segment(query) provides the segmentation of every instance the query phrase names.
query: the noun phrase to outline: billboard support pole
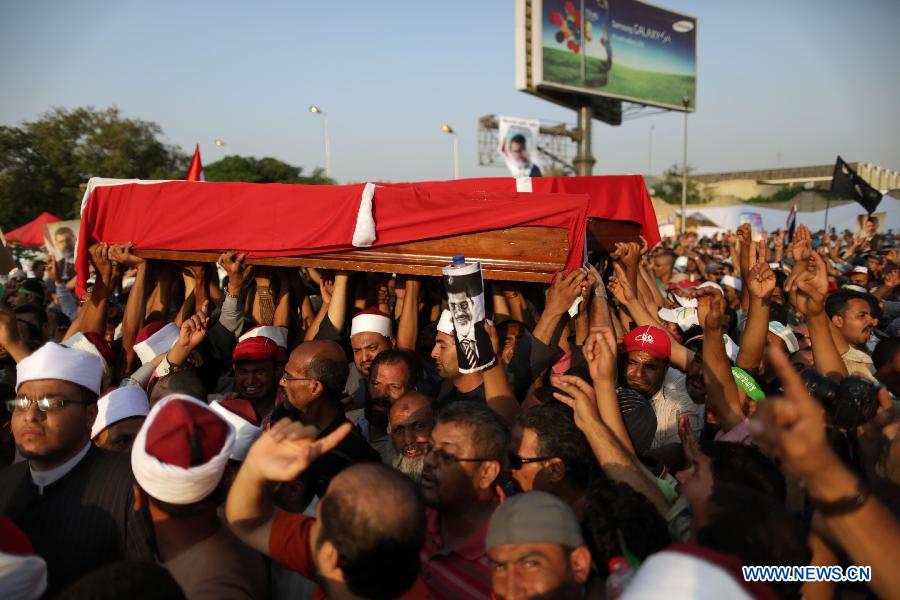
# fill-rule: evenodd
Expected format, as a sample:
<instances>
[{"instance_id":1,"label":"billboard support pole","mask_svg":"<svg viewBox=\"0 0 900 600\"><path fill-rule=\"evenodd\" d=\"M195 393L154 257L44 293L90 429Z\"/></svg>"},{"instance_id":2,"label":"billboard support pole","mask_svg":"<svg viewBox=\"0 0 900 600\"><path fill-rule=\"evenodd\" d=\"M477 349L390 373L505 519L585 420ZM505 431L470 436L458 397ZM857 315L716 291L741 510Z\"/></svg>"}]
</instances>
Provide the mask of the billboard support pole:
<instances>
[{"instance_id":1,"label":"billboard support pole","mask_svg":"<svg viewBox=\"0 0 900 600\"><path fill-rule=\"evenodd\" d=\"M687 109L690 103L690 99L686 95L683 99L683 104L685 108L684 117L683 152L682 181L682 200L681 223L680 232L683 236L686 232L686 217L687 195L687 163L688 141L688 113Z\"/></svg>"},{"instance_id":2,"label":"billboard support pole","mask_svg":"<svg viewBox=\"0 0 900 600\"><path fill-rule=\"evenodd\" d=\"M576 175L581 176L591 176L593 167L596 161L591 153L591 123L593 116L593 111L590 103L585 103L577 109L578 123L578 152L573 161L575 169Z\"/></svg>"}]
</instances>

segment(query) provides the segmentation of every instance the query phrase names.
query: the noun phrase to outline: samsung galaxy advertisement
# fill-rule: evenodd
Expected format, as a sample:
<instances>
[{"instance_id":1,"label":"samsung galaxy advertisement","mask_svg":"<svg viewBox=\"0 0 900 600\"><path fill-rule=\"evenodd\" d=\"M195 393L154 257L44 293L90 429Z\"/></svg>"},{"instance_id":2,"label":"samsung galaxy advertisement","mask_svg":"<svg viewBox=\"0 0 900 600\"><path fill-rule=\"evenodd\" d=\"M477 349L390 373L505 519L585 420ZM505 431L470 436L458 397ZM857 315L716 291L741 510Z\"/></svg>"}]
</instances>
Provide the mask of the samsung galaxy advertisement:
<instances>
[{"instance_id":1,"label":"samsung galaxy advertisement","mask_svg":"<svg viewBox=\"0 0 900 600\"><path fill-rule=\"evenodd\" d=\"M684 110L684 98L689 99L688 110L695 111L697 22L695 18L676 13L660 7L632 0L530 0L531 46L531 89L548 88L607 96L642 104Z\"/></svg>"}]
</instances>

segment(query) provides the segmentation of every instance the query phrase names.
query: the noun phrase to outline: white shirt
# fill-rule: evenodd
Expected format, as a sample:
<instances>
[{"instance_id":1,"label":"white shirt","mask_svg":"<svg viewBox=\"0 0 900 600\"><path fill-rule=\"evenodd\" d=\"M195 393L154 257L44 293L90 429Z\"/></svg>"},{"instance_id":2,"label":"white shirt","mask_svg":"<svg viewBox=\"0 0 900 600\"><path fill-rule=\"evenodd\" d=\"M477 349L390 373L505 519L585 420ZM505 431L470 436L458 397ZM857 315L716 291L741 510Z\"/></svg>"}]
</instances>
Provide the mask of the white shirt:
<instances>
[{"instance_id":1,"label":"white shirt","mask_svg":"<svg viewBox=\"0 0 900 600\"><path fill-rule=\"evenodd\" d=\"M677 369L669 368L666 373L661 389L650 399L657 417L657 429L650 450L672 443L680 443L678 428L679 415L686 414L695 433L699 433L703 427L705 419L705 405L695 403L688 394L685 386L686 375Z\"/></svg>"},{"instance_id":2,"label":"white shirt","mask_svg":"<svg viewBox=\"0 0 900 600\"><path fill-rule=\"evenodd\" d=\"M39 489L39 493L43 496L43 489L60 479L73 469L84 457L90 448L91 444L89 441L80 452L64 463L54 468L44 471L35 471L29 462L29 468L32 480Z\"/></svg>"}]
</instances>

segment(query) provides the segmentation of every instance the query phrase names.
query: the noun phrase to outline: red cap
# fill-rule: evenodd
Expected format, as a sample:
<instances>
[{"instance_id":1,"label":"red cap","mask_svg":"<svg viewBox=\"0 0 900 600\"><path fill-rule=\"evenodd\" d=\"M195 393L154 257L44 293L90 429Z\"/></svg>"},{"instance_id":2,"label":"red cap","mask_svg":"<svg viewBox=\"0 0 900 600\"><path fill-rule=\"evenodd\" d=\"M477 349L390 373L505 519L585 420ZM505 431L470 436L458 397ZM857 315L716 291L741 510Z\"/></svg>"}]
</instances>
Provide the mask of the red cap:
<instances>
[{"instance_id":1,"label":"red cap","mask_svg":"<svg viewBox=\"0 0 900 600\"><path fill-rule=\"evenodd\" d=\"M158 320L150 323L141 328L135 338L134 344L138 344L146 340L161 329L168 323L164 320Z\"/></svg>"},{"instance_id":2,"label":"red cap","mask_svg":"<svg viewBox=\"0 0 900 600\"><path fill-rule=\"evenodd\" d=\"M219 401L219 405L249 422L253 425L259 427L261 423L251 402L240 398L231 398L225 399Z\"/></svg>"},{"instance_id":3,"label":"red cap","mask_svg":"<svg viewBox=\"0 0 900 600\"><path fill-rule=\"evenodd\" d=\"M262 336L255 336L243 340L238 343L233 353L232 362L247 361L252 361L270 359L277 360L280 355L278 345L272 339Z\"/></svg>"},{"instance_id":4,"label":"red cap","mask_svg":"<svg viewBox=\"0 0 900 600\"><path fill-rule=\"evenodd\" d=\"M160 410L147 430L145 449L147 453L162 462L184 468L205 464L222 452L229 434L229 425L221 418L211 411L191 402L178 399L174 399Z\"/></svg>"},{"instance_id":5,"label":"red cap","mask_svg":"<svg viewBox=\"0 0 900 600\"><path fill-rule=\"evenodd\" d=\"M108 365L112 365L115 359L115 356L109 343L105 338L94 332L86 332L82 335L95 346Z\"/></svg>"},{"instance_id":6,"label":"red cap","mask_svg":"<svg viewBox=\"0 0 900 600\"><path fill-rule=\"evenodd\" d=\"M669 282L669 288L673 288L688 289L699 286L701 281L695 281L683 280L677 283L673 282Z\"/></svg>"},{"instance_id":7,"label":"red cap","mask_svg":"<svg viewBox=\"0 0 900 600\"><path fill-rule=\"evenodd\" d=\"M643 351L658 359L669 359L671 354L671 340L664 330L651 326L643 326L632 330L626 334L622 344L621 352L625 353L635 351Z\"/></svg>"}]
</instances>

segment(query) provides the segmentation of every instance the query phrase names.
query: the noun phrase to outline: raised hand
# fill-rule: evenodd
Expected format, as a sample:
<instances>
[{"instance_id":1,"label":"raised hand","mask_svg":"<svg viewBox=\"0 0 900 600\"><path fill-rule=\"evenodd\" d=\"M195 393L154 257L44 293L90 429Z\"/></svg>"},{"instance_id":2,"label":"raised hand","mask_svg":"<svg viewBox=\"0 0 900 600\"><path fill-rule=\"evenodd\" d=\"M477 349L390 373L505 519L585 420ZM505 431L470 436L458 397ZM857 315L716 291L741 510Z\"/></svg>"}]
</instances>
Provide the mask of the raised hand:
<instances>
[{"instance_id":1,"label":"raised hand","mask_svg":"<svg viewBox=\"0 0 900 600\"><path fill-rule=\"evenodd\" d=\"M125 268L133 268L145 262L144 259L137 256L132 253L132 243L126 244L115 244L110 246L109 253L109 258Z\"/></svg>"},{"instance_id":2,"label":"raised hand","mask_svg":"<svg viewBox=\"0 0 900 600\"><path fill-rule=\"evenodd\" d=\"M758 253L764 249L759 248L755 251L751 250L751 267L749 275L744 283L747 287L751 297L762 300L768 300L774 291L776 284L776 278L774 274L765 259L765 255ZM760 241L760 246L764 245L766 241ZM751 245L752 248L756 245Z\"/></svg>"},{"instance_id":3,"label":"raised hand","mask_svg":"<svg viewBox=\"0 0 900 600\"><path fill-rule=\"evenodd\" d=\"M708 287L696 290L694 296L698 301L698 319L705 333L706 332L721 332L724 325L725 303L724 295L716 289Z\"/></svg>"},{"instance_id":4,"label":"raised hand","mask_svg":"<svg viewBox=\"0 0 900 600\"><path fill-rule=\"evenodd\" d=\"M351 423L345 423L323 438L316 440L317 431L315 427L305 425L286 418L277 423L259 437L249 450L243 466L254 472L260 477L270 481L286 482L294 480L303 472L320 456L334 449L352 429Z\"/></svg>"},{"instance_id":5,"label":"raised hand","mask_svg":"<svg viewBox=\"0 0 900 600\"><path fill-rule=\"evenodd\" d=\"M228 294L231 296L237 296L241 295L244 283L252 270L252 265L245 264L247 253L238 253L234 251L229 251L222 254L216 263L226 271L228 278Z\"/></svg>"},{"instance_id":6,"label":"raised hand","mask_svg":"<svg viewBox=\"0 0 900 600\"><path fill-rule=\"evenodd\" d=\"M594 389L590 384L579 377L569 375L551 376L551 383L561 391L553 394L556 399L573 408L576 426L583 431L601 420Z\"/></svg>"},{"instance_id":7,"label":"raised hand","mask_svg":"<svg viewBox=\"0 0 900 600\"><path fill-rule=\"evenodd\" d=\"M741 245L745 247L749 246L752 240L752 230L750 224L745 223L738 227L736 232L736 236Z\"/></svg>"},{"instance_id":8,"label":"raised hand","mask_svg":"<svg viewBox=\"0 0 900 600\"><path fill-rule=\"evenodd\" d=\"M623 264L629 269L636 268L641 256L641 245L635 242L617 242L615 245L615 250L611 256L614 260Z\"/></svg>"},{"instance_id":9,"label":"raised hand","mask_svg":"<svg viewBox=\"0 0 900 600\"><path fill-rule=\"evenodd\" d=\"M826 438L824 410L809 394L800 376L792 366L786 354L775 345L769 351L770 362L784 389L784 396L768 398L766 402L760 402L751 422L751 429L755 442L769 455L780 459L789 472L802 479L812 478L828 467L828 458L833 456Z\"/></svg>"},{"instance_id":10,"label":"raised hand","mask_svg":"<svg viewBox=\"0 0 900 600\"><path fill-rule=\"evenodd\" d=\"M635 293L628 280L623 268L618 262L613 265L615 275L611 276L608 283L607 288L614 296L619 303L624 305L635 300Z\"/></svg>"},{"instance_id":11,"label":"raised hand","mask_svg":"<svg viewBox=\"0 0 900 600\"><path fill-rule=\"evenodd\" d=\"M109 257L109 247L104 241L91 246L89 250L90 257L98 276L104 285L108 286L111 280L113 269L112 262Z\"/></svg>"},{"instance_id":12,"label":"raised hand","mask_svg":"<svg viewBox=\"0 0 900 600\"><path fill-rule=\"evenodd\" d=\"M200 344L207 335L209 320L208 312L209 308L209 302L205 301L200 311L188 319L185 319L181 326L178 339L173 347L168 354L168 359L171 364L182 364L196 347Z\"/></svg>"},{"instance_id":13,"label":"raised hand","mask_svg":"<svg viewBox=\"0 0 900 600\"><path fill-rule=\"evenodd\" d=\"M62 280L58 272L57 263L55 259L50 255L47 260L45 269L46 273L54 283L62 283Z\"/></svg>"},{"instance_id":14,"label":"raised hand","mask_svg":"<svg viewBox=\"0 0 900 600\"><path fill-rule=\"evenodd\" d=\"M561 272L556 275L547 292L545 307L545 312L561 315L566 312L575 300L580 296L583 282L586 276L583 270L577 268L567 275Z\"/></svg>"},{"instance_id":15,"label":"raised hand","mask_svg":"<svg viewBox=\"0 0 900 600\"><path fill-rule=\"evenodd\" d=\"M796 263L806 260L812 253L811 236L808 228L804 225L800 225L795 232L793 240L789 248L789 252L794 259Z\"/></svg>"},{"instance_id":16,"label":"raised hand","mask_svg":"<svg viewBox=\"0 0 900 600\"><path fill-rule=\"evenodd\" d=\"M615 381L617 373L617 361L615 335L610 327L601 326L599 327L592 327L589 335L584 344L583 351L589 370L592 380Z\"/></svg>"}]
</instances>

